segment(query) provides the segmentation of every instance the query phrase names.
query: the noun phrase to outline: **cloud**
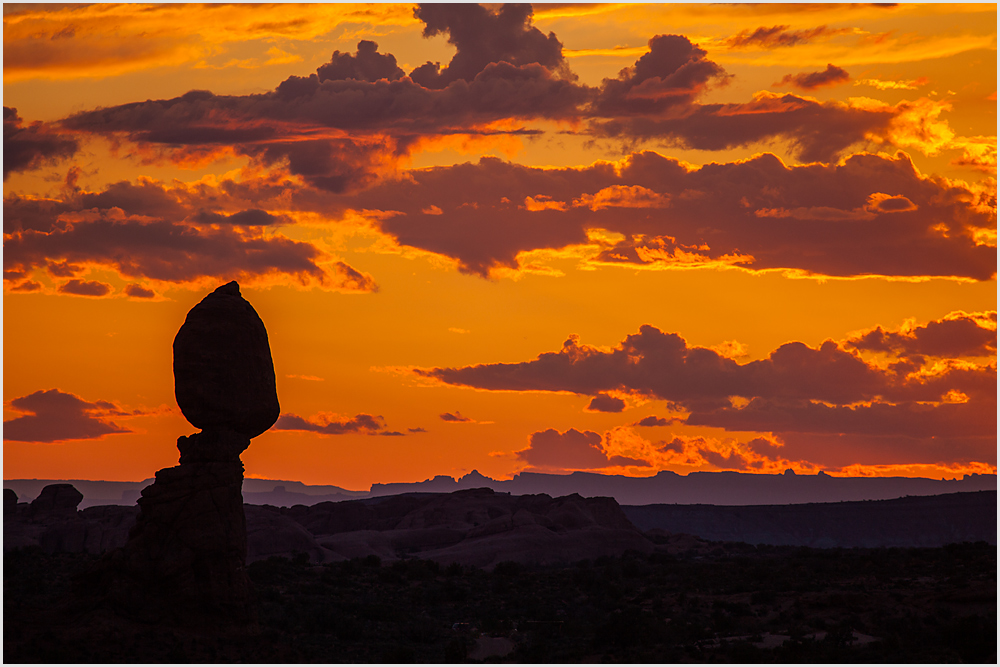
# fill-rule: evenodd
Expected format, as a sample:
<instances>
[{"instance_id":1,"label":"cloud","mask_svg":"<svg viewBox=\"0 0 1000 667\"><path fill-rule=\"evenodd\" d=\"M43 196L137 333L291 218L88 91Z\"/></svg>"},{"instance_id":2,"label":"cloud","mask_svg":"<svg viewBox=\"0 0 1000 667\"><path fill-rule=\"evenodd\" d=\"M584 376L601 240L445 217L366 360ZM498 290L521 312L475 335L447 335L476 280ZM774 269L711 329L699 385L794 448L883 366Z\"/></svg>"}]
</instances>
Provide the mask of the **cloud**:
<instances>
[{"instance_id":1,"label":"cloud","mask_svg":"<svg viewBox=\"0 0 1000 667\"><path fill-rule=\"evenodd\" d=\"M467 422L472 422L476 421L467 417L462 416L460 412L456 411L455 413L444 413L438 416L444 421L456 423Z\"/></svg>"},{"instance_id":2,"label":"cloud","mask_svg":"<svg viewBox=\"0 0 1000 667\"><path fill-rule=\"evenodd\" d=\"M138 411L127 411L108 401L88 402L73 394L54 389L37 392L11 400L8 404L9 409L22 413L22 416L3 422L3 440L27 442L42 442L47 443L74 440L98 438L108 434L133 432L111 421L110 417L127 417L142 414Z\"/></svg>"},{"instance_id":3,"label":"cloud","mask_svg":"<svg viewBox=\"0 0 1000 667\"><path fill-rule=\"evenodd\" d=\"M807 162L830 162L850 147L868 140L869 135L885 133L899 110L888 106L858 106L833 100L824 102L791 94L782 95L760 90L750 102L742 103L692 105L686 114L637 116L591 121L589 129L594 136L613 139L656 140L683 148L712 151L725 150L765 141L786 140L792 153Z\"/></svg>"},{"instance_id":4,"label":"cloud","mask_svg":"<svg viewBox=\"0 0 1000 667\"><path fill-rule=\"evenodd\" d=\"M106 296L112 292L113 288L108 284L97 281L89 281L74 279L65 283L57 289L61 293L80 296L101 297Z\"/></svg>"},{"instance_id":5,"label":"cloud","mask_svg":"<svg viewBox=\"0 0 1000 667\"><path fill-rule=\"evenodd\" d=\"M977 239L995 228L995 212L988 195L962 183L921 175L907 155L856 154L840 163L788 166L770 153L741 161L693 167L649 151L629 155L616 163L598 162L587 167L550 169L522 166L487 157L476 163L411 171L405 179L388 181L335 205L359 209L401 212L372 222L398 243L457 259L461 271L485 276L522 266L519 254L536 250L574 248L582 260L650 267L733 265L753 270L784 269L829 276L944 276L990 280L996 272L996 249ZM528 200L565 203L565 207L530 210L517 204ZM615 241L602 241L593 230L603 230L618 235ZM435 215L425 212L433 203Z\"/></svg>"},{"instance_id":6,"label":"cloud","mask_svg":"<svg viewBox=\"0 0 1000 667\"><path fill-rule=\"evenodd\" d=\"M997 350L997 311L966 313L962 311L955 311L941 319L922 325L910 322L897 330L886 330L879 326L849 339L844 343L848 347L864 351L889 353L902 357L911 357L917 355L951 358L996 356Z\"/></svg>"},{"instance_id":7,"label":"cloud","mask_svg":"<svg viewBox=\"0 0 1000 667\"><path fill-rule=\"evenodd\" d=\"M477 4L435 4L419 4L414 10L414 16L424 22L423 36L447 35L448 42L456 47L456 53L444 69L440 69L438 64L429 62L415 69L410 75L414 81L427 88L441 89L456 81L472 81L492 63L506 62L517 67L536 64L554 72L569 73L562 54L562 45L553 33L546 35L531 25L533 12L531 4L507 4L493 10Z\"/></svg>"},{"instance_id":8,"label":"cloud","mask_svg":"<svg viewBox=\"0 0 1000 667\"><path fill-rule=\"evenodd\" d=\"M3 178L5 182L11 173L33 169L45 164L72 157L79 148L78 142L72 138L61 135L50 126L38 121L26 126L15 108L3 106Z\"/></svg>"},{"instance_id":9,"label":"cloud","mask_svg":"<svg viewBox=\"0 0 1000 667\"><path fill-rule=\"evenodd\" d=\"M778 86L788 85L810 91L821 87L838 85L850 81L850 76L847 71L832 64L828 64L826 69L822 71L790 75L786 75L778 82L771 85Z\"/></svg>"},{"instance_id":10,"label":"cloud","mask_svg":"<svg viewBox=\"0 0 1000 667\"><path fill-rule=\"evenodd\" d=\"M231 214L212 211L203 205L207 199L240 204L222 191L206 191L203 186L189 190L181 186L171 188L146 180L137 184L115 183L102 192L79 191L65 194L62 199L35 199L13 196L4 199L4 270L14 277L26 277L39 268L53 276L78 280L65 289L71 293L82 294L78 277L91 266L114 271L127 280L142 279L172 283L189 283L206 278L317 284L326 288L352 292L374 292L379 288L373 278L342 261L334 260L310 242L293 240L265 229L268 224L285 218L258 208L242 208ZM97 295L91 285L88 295Z\"/></svg>"},{"instance_id":11,"label":"cloud","mask_svg":"<svg viewBox=\"0 0 1000 667\"><path fill-rule=\"evenodd\" d=\"M547 352L528 362L417 370L416 374L453 385L490 390L523 391L566 391L599 398L612 390L667 401L671 408L689 412L683 423L735 431L772 433L782 439L791 434L822 434L830 437L903 438L919 443L918 450L940 454L952 446L955 456L981 456L983 438L996 438L996 315L992 312L975 314L955 313L922 326L911 325L892 333L878 327L839 345L831 339L814 348L799 342L785 343L763 359L740 364L707 348L689 346L681 336L646 325L610 350L587 346L572 335L558 352ZM888 365L867 361L857 353L860 349L893 355ZM635 425L660 426L670 422L649 416ZM987 364L976 361L989 356Z\"/></svg>"},{"instance_id":12,"label":"cloud","mask_svg":"<svg viewBox=\"0 0 1000 667\"><path fill-rule=\"evenodd\" d=\"M588 411L597 412L620 413L626 408L625 400L605 394L599 394L592 399L586 410Z\"/></svg>"},{"instance_id":13,"label":"cloud","mask_svg":"<svg viewBox=\"0 0 1000 667\"><path fill-rule=\"evenodd\" d=\"M723 85L729 80L723 68L705 57L707 52L694 45L685 37L678 35L658 35L648 40L649 52L640 57L633 66L623 69L615 79L604 79L593 105L595 114L603 116L613 116L639 114L659 114L678 107L688 107L710 84Z\"/></svg>"},{"instance_id":14,"label":"cloud","mask_svg":"<svg viewBox=\"0 0 1000 667\"><path fill-rule=\"evenodd\" d=\"M752 31L747 29L741 31L724 42L729 48L738 50L751 49L765 49L786 48L813 41L819 38L826 38L851 32L849 28L831 29L824 25L816 28L800 30L789 30L789 25L777 25L769 28L765 27L760 27Z\"/></svg>"},{"instance_id":15,"label":"cloud","mask_svg":"<svg viewBox=\"0 0 1000 667\"><path fill-rule=\"evenodd\" d=\"M322 4L311 7L294 5L160 5L149 7L128 4L98 5L54 3L19 6L4 13L4 70L10 82L39 77L54 79L72 79L104 77L166 66L188 65L221 69L247 66L247 60L233 57L233 49L249 41L321 40L335 26L347 23L395 26L406 26L415 23L410 7L393 5L356 6L338 3ZM266 65L290 61L289 56L272 47ZM197 26L196 34L192 33L191 26Z\"/></svg>"},{"instance_id":16,"label":"cloud","mask_svg":"<svg viewBox=\"0 0 1000 667\"><path fill-rule=\"evenodd\" d=\"M274 430L301 431L306 431L324 435L340 435L352 433L362 433L370 435L380 435L384 434L385 423L382 417L362 413L350 418L345 418L329 413L320 413L309 420L292 413L285 413L280 416L273 428Z\"/></svg>"},{"instance_id":17,"label":"cloud","mask_svg":"<svg viewBox=\"0 0 1000 667\"><path fill-rule=\"evenodd\" d=\"M136 283L129 283L123 290L127 296L136 299L148 299L155 298L156 294L153 290L148 289Z\"/></svg>"},{"instance_id":18,"label":"cloud","mask_svg":"<svg viewBox=\"0 0 1000 667\"><path fill-rule=\"evenodd\" d=\"M193 221L203 224L227 224L253 226L263 226L280 224L285 221L280 217L273 215L261 209L249 209L230 214L215 212L202 209L192 216Z\"/></svg>"},{"instance_id":19,"label":"cloud","mask_svg":"<svg viewBox=\"0 0 1000 667\"><path fill-rule=\"evenodd\" d=\"M390 54L379 54L377 43L369 40L361 40L357 46L357 51L355 55L334 51L330 62L317 68L317 75L320 81L353 79L363 81L373 82L383 79L391 81L396 80L404 76L404 71L397 66L395 57Z\"/></svg>"},{"instance_id":20,"label":"cloud","mask_svg":"<svg viewBox=\"0 0 1000 667\"><path fill-rule=\"evenodd\" d=\"M919 87L928 84L930 80L925 77L921 77L915 80L903 80L899 81L885 80L870 78L855 80L854 86L862 85L874 87L880 90L900 89L907 90L915 90Z\"/></svg>"},{"instance_id":21,"label":"cloud","mask_svg":"<svg viewBox=\"0 0 1000 667\"><path fill-rule=\"evenodd\" d=\"M673 417L669 418L664 418L653 416L648 416L634 423L633 426L655 427L672 425L682 421L680 418Z\"/></svg>"},{"instance_id":22,"label":"cloud","mask_svg":"<svg viewBox=\"0 0 1000 667\"><path fill-rule=\"evenodd\" d=\"M600 434L590 431L580 431L571 428L563 433L550 429L533 433L529 438L529 446L525 449L514 452L516 457L536 468L559 469L576 469L581 470L605 468L615 466L649 466L646 461L615 455L609 456L603 448Z\"/></svg>"}]
</instances>

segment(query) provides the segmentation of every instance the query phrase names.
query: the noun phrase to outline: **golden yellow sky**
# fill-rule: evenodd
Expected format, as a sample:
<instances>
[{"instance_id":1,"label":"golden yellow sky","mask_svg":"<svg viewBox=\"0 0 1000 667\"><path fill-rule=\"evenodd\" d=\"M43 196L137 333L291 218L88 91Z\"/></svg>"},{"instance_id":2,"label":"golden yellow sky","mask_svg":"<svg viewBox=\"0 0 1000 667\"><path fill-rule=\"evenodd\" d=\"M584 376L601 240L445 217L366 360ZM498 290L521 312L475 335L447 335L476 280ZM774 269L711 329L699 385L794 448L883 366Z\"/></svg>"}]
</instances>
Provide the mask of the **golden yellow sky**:
<instances>
[{"instance_id":1,"label":"golden yellow sky","mask_svg":"<svg viewBox=\"0 0 1000 667\"><path fill-rule=\"evenodd\" d=\"M4 11L4 478L144 479L177 461L176 438L193 432L174 402L170 344L187 311L216 286L235 279L268 328L283 417L243 454L247 475L364 489L374 482L417 481L441 474L591 471L633 475L710 470L950 477L996 470L996 5L489 5L7 5Z\"/></svg>"}]
</instances>

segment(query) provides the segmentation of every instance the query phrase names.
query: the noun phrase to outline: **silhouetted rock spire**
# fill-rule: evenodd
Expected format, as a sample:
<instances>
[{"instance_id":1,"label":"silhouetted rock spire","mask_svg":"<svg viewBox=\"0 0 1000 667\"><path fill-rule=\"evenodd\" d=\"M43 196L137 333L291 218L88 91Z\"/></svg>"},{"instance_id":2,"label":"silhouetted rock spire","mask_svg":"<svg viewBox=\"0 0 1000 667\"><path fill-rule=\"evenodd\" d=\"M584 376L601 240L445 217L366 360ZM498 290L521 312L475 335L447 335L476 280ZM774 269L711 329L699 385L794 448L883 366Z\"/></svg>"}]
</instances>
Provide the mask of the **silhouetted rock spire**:
<instances>
[{"instance_id":1,"label":"silhouetted rock spire","mask_svg":"<svg viewBox=\"0 0 1000 667\"><path fill-rule=\"evenodd\" d=\"M176 399L185 417L202 432L178 438L181 465L157 471L155 482L144 489L138 503L142 509L124 549L116 555L119 571L111 592L119 607L150 621L202 625L243 625L251 621L250 585L246 573L247 537L242 488L244 469L239 457L253 438L273 426L279 414L275 377L265 326L253 308L242 296L235 281L217 288L191 310L173 342Z\"/></svg>"}]
</instances>

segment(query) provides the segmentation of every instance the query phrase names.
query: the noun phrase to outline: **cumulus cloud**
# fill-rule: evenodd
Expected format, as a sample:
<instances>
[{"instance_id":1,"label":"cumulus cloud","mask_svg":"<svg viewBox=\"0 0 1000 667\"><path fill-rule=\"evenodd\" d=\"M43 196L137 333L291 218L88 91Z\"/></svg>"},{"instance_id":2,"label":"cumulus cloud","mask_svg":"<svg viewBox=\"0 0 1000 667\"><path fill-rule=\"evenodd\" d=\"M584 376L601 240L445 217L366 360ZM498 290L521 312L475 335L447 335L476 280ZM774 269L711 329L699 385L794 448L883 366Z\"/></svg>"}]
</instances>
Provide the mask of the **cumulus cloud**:
<instances>
[{"instance_id":1,"label":"cumulus cloud","mask_svg":"<svg viewBox=\"0 0 1000 667\"><path fill-rule=\"evenodd\" d=\"M320 81L353 79L363 81L373 82L383 79L392 81L401 78L404 74L403 70L399 68L393 55L378 53L378 44L369 40L363 40L358 43L356 54L342 53L338 50L334 51L330 62L321 66L317 70L317 75Z\"/></svg>"},{"instance_id":2,"label":"cumulus cloud","mask_svg":"<svg viewBox=\"0 0 1000 667\"><path fill-rule=\"evenodd\" d=\"M689 106L711 84L724 84L728 80L724 69L706 57L706 51L694 45L685 37L678 35L659 35L648 40L649 51L638 59L633 66L623 69L615 79L604 79L594 102L594 110L597 115L610 116L641 114L660 114L673 108Z\"/></svg>"},{"instance_id":3,"label":"cumulus cloud","mask_svg":"<svg viewBox=\"0 0 1000 667\"><path fill-rule=\"evenodd\" d=\"M980 230L996 230L995 208L969 185L920 175L907 155L856 154L839 164L788 166L769 153L738 162L691 167L653 152L640 152L615 163L600 162L581 168L542 169L511 164L492 157L478 162L413 171L404 179L384 183L339 204L360 209L402 211L374 222L399 243L454 258L462 271L487 276L500 269L520 267L519 254L534 250L589 246L589 259L651 267L733 265L749 269L795 269L819 275L952 276L989 280L996 272L996 249L979 241ZM620 235L614 242L594 241L592 230L605 230ZM530 199L560 206L524 208L518 204Z\"/></svg>"},{"instance_id":4,"label":"cumulus cloud","mask_svg":"<svg viewBox=\"0 0 1000 667\"><path fill-rule=\"evenodd\" d=\"M181 284L205 278L280 281L296 284L316 284L332 289L355 292L377 292L375 279L342 261L333 260L311 242L293 240L263 229L284 218L258 208L243 208L228 214L205 208L204 199L232 199L223 192L190 191L145 181L137 184L115 183L102 192L75 191L60 199L35 199L11 196L4 199L4 275L22 279L41 268L54 277L73 279L60 290L67 293L100 296L110 293L110 288L98 292L97 286L79 279L89 265L115 271L126 280L144 279Z\"/></svg>"},{"instance_id":5,"label":"cumulus cloud","mask_svg":"<svg viewBox=\"0 0 1000 667\"><path fill-rule=\"evenodd\" d=\"M536 64L554 72L569 73L562 54L562 45L553 32L546 35L532 25L533 10L530 4L504 4L494 11L478 4L434 4L419 4L414 10L414 16L424 22L423 36L447 35L448 41L456 47L456 53L445 69L440 69L438 64L429 62L415 69L410 75L414 81L427 88L441 89L458 80L472 81L492 63L506 62L516 66Z\"/></svg>"},{"instance_id":6,"label":"cumulus cloud","mask_svg":"<svg viewBox=\"0 0 1000 667\"><path fill-rule=\"evenodd\" d=\"M78 142L73 138L61 135L51 127L41 122L25 125L16 108L3 106L3 178L5 182L11 173L36 168L44 164L71 157L79 148Z\"/></svg>"},{"instance_id":7,"label":"cumulus cloud","mask_svg":"<svg viewBox=\"0 0 1000 667\"><path fill-rule=\"evenodd\" d=\"M71 393L51 389L39 391L9 401L8 408L23 415L3 422L3 439L12 441L49 443L62 441L98 438L108 434L128 433L133 431L110 420L114 417L129 417L139 415L140 411L125 410L112 402L100 400L91 403Z\"/></svg>"},{"instance_id":8,"label":"cumulus cloud","mask_svg":"<svg viewBox=\"0 0 1000 667\"><path fill-rule=\"evenodd\" d=\"M829 63L826 69L822 71L786 75L778 82L771 85L778 86L789 85L804 90L814 90L821 87L838 85L851 80L848 71Z\"/></svg>"},{"instance_id":9,"label":"cumulus cloud","mask_svg":"<svg viewBox=\"0 0 1000 667\"><path fill-rule=\"evenodd\" d=\"M309 419L301 417L292 413L286 413L281 415L273 427L274 430L298 431L306 431L324 435L340 435L352 433L362 433L370 435L402 435L395 432L386 433L384 419L380 416L361 413L351 418L346 418L330 413L321 413Z\"/></svg>"},{"instance_id":10,"label":"cumulus cloud","mask_svg":"<svg viewBox=\"0 0 1000 667\"><path fill-rule=\"evenodd\" d=\"M610 350L587 346L572 335L558 352L547 352L528 362L417 370L416 374L449 384L491 390L538 391L568 391L598 399L608 392L624 392L669 402L671 408L688 412L683 424L714 427L739 432L770 432L782 437L794 434L824 434L831 437L902 438L921 443L925 453L945 451L946 445L973 447L979 455L983 439L996 438L996 314L992 312L976 314L955 313L936 321L891 332L878 328L840 343L829 340L814 348L799 342L785 343L763 359L740 364L707 348L689 346L681 336L646 325ZM886 352L895 358L888 366L864 360L858 350ZM673 421L650 416L634 424L638 426L662 426ZM993 357L985 363L976 363L975 358Z\"/></svg>"},{"instance_id":11,"label":"cumulus cloud","mask_svg":"<svg viewBox=\"0 0 1000 667\"><path fill-rule=\"evenodd\" d=\"M848 339L845 343L848 347L859 350L889 353L903 357L919 355L950 358L995 356L997 352L997 311L966 313L962 311L955 311L938 320L919 325L912 321L897 330L887 330L879 326Z\"/></svg>"},{"instance_id":12,"label":"cumulus cloud","mask_svg":"<svg viewBox=\"0 0 1000 667\"><path fill-rule=\"evenodd\" d=\"M605 468L615 466L648 466L648 462L617 455L608 455L603 448L601 435L592 431L579 431L572 428L562 433L554 429L536 432L529 437L529 446L525 449L515 452L516 457L536 468L555 469L576 469L581 470Z\"/></svg>"}]
</instances>

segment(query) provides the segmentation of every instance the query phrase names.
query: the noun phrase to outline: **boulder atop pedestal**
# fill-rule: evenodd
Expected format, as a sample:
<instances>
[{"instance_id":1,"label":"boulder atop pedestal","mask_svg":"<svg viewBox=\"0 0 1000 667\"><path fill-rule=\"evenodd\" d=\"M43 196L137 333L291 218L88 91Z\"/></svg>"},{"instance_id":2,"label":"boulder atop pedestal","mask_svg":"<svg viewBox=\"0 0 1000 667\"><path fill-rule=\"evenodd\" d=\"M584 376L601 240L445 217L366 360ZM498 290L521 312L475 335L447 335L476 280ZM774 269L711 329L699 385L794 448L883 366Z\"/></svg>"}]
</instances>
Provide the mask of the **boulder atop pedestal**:
<instances>
[{"instance_id":1,"label":"boulder atop pedestal","mask_svg":"<svg viewBox=\"0 0 1000 667\"><path fill-rule=\"evenodd\" d=\"M218 288L206 297L189 312L173 343L175 388L176 400L185 418L194 426L205 431L234 431L250 439L269 429L278 418L280 409L276 393L275 376L266 330L262 321L252 306L241 296L238 283L234 281Z\"/></svg>"}]
</instances>

